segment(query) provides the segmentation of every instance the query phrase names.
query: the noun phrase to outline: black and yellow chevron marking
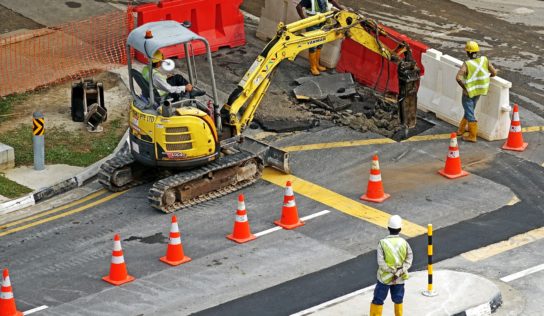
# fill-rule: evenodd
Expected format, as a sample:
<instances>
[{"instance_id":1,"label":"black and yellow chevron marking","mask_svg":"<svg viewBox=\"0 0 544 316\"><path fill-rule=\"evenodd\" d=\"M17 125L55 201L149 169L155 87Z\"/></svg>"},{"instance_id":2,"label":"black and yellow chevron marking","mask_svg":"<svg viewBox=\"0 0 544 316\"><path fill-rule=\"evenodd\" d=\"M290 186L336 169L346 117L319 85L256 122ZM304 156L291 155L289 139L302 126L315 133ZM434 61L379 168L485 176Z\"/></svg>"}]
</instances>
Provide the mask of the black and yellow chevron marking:
<instances>
[{"instance_id":1,"label":"black and yellow chevron marking","mask_svg":"<svg viewBox=\"0 0 544 316\"><path fill-rule=\"evenodd\" d=\"M44 118L34 118L33 121L33 135L37 136L41 136L44 135L45 130L44 123Z\"/></svg>"}]
</instances>

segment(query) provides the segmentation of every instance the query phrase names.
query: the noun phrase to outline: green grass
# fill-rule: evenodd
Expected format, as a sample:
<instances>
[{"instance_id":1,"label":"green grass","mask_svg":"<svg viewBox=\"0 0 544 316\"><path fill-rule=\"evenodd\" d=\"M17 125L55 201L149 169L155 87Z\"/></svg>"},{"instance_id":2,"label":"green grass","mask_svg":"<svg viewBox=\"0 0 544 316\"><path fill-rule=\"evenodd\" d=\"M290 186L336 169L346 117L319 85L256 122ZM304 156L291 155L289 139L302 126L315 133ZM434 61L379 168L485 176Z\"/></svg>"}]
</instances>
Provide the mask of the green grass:
<instances>
[{"instance_id":1,"label":"green grass","mask_svg":"<svg viewBox=\"0 0 544 316\"><path fill-rule=\"evenodd\" d=\"M16 198L33 191L30 188L26 187L8 179L4 175L0 173L0 194L8 198Z\"/></svg>"},{"instance_id":2,"label":"green grass","mask_svg":"<svg viewBox=\"0 0 544 316\"><path fill-rule=\"evenodd\" d=\"M91 133L82 130L80 131L70 132L62 128L57 127L51 128L46 127L45 134L45 160L46 164L65 164L84 167L90 165L111 153L116 147L126 128L126 124L117 119L104 126L104 131L101 133ZM28 124L19 125L16 129L0 134L0 142L13 147L15 152L15 165L33 165L32 125Z\"/></svg>"},{"instance_id":3,"label":"green grass","mask_svg":"<svg viewBox=\"0 0 544 316\"><path fill-rule=\"evenodd\" d=\"M25 100L29 95L28 93L25 93L21 94L15 94L4 97L0 97L0 122L7 121L10 117L6 115L13 113L13 104L16 104Z\"/></svg>"}]
</instances>

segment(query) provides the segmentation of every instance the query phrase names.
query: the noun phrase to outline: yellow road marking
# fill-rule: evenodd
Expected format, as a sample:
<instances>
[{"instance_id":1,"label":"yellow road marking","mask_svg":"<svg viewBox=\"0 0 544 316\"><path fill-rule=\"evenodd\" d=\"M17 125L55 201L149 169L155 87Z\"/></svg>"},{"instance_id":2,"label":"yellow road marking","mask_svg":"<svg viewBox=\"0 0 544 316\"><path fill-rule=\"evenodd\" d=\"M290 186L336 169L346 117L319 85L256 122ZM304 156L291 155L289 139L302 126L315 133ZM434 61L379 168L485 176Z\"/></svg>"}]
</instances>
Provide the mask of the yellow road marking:
<instances>
[{"instance_id":1,"label":"yellow road marking","mask_svg":"<svg viewBox=\"0 0 544 316\"><path fill-rule=\"evenodd\" d=\"M24 218L23 219L8 223L0 226L0 229L4 229L13 226L29 221L49 215L63 210L82 203L92 199L106 192L105 188L98 191L81 199L50 210L40 213L36 215Z\"/></svg>"},{"instance_id":2,"label":"yellow road marking","mask_svg":"<svg viewBox=\"0 0 544 316\"><path fill-rule=\"evenodd\" d=\"M370 139L347 141L343 141L323 143L319 143L303 145L299 145L283 147L282 149L289 152L293 152L315 150L335 148L353 147L373 145L381 145L395 143L395 141L389 138L378 138L374 139ZM411 137L407 139L401 142L414 142L438 140L450 139L450 133L445 134L421 135ZM522 131L527 133L532 132L539 132L544 131L544 126L534 126L530 127L522 128Z\"/></svg>"},{"instance_id":3,"label":"yellow road marking","mask_svg":"<svg viewBox=\"0 0 544 316\"><path fill-rule=\"evenodd\" d=\"M544 238L544 227L542 227L523 234L516 235L505 241L503 241L484 247L467 252L462 254L463 257L468 260L473 262L480 261L515 248L531 243Z\"/></svg>"},{"instance_id":4,"label":"yellow road marking","mask_svg":"<svg viewBox=\"0 0 544 316\"><path fill-rule=\"evenodd\" d=\"M511 200L506 204L509 206L511 206L516 204L521 201L515 194L514 195Z\"/></svg>"},{"instance_id":5,"label":"yellow road marking","mask_svg":"<svg viewBox=\"0 0 544 316\"><path fill-rule=\"evenodd\" d=\"M85 205L69 211L49 217L44 219L21 226L0 233L0 237L23 230L55 220L64 217L81 212L90 208L108 201L117 197L129 191L123 191L121 192L117 192L95 201Z\"/></svg>"},{"instance_id":6,"label":"yellow road marking","mask_svg":"<svg viewBox=\"0 0 544 316\"><path fill-rule=\"evenodd\" d=\"M363 204L325 188L312 183L292 175L287 175L270 168L265 168L263 172L263 179L279 186L283 187L288 180L292 182L293 190L298 193L307 197L344 213L369 222L386 229L389 218L391 215L385 212ZM403 225L402 233L407 236L412 237L427 233L427 229L411 222L404 220Z\"/></svg>"}]
</instances>

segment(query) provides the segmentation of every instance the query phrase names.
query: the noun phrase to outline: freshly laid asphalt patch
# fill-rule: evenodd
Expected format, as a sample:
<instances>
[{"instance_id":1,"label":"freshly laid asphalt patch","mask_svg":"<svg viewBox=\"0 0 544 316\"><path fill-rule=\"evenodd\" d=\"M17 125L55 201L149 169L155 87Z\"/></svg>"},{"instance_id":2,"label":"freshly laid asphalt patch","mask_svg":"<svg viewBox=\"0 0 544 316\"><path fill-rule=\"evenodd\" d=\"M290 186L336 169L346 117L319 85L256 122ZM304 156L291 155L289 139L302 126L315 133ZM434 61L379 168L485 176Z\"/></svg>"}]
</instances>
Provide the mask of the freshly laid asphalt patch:
<instances>
[{"instance_id":1,"label":"freshly laid asphalt patch","mask_svg":"<svg viewBox=\"0 0 544 316\"><path fill-rule=\"evenodd\" d=\"M436 230L433 235L435 251L434 257L436 262L451 258L467 251L508 239L512 236L544 226L544 207L541 203L544 185L544 168L538 165L521 159L508 153L499 153L485 168L474 172L479 175L511 188L522 201L512 206L505 206L500 209L460 223ZM372 251L334 266L278 285L194 314L197 315L286 315L297 312L321 303L371 285L376 282L376 252ZM426 268L427 260L426 250L427 246L427 237L423 235L408 240L415 252L412 270L421 270Z\"/></svg>"}]
</instances>

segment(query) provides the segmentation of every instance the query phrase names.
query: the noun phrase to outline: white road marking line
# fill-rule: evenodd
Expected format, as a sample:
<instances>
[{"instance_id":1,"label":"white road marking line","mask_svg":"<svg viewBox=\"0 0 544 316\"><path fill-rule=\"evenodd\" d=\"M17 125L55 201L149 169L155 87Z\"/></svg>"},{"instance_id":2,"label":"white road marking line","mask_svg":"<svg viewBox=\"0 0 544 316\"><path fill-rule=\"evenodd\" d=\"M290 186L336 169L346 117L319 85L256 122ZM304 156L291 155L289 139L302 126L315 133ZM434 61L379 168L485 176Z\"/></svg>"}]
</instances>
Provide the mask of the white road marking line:
<instances>
[{"instance_id":1,"label":"white road marking line","mask_svg":"<svg viewBox=\"0 0 544 316\"><path fill-rule=\"evenodd\" d=\"M30 310L28 310L24 312L23 311L23 315L29 315L34 313L40 311L44 310L48 308L48 306L44 305L37 307Z\"/></svg>"},{"instance_id":2,"label":"white road marking line","mask_svg":"<svg viewBox=\"0 0 544 316\"><path fill-rule=\"evenodd\" d=\"M300 218L301 221L305 221L324 215L330 213L330 211L328 210L324 210L319 212ZM284 229L281 227L278 226L271 228L264 231L253 234L257 237L260 237L267 234Z\"/></svg>"},{"instance_id":3,"label":"white road marking line","mask_svg":"<svg viewBox=\"0 0 544 316\"><path fill-rule=\"evenodd\" d=\"M331 306L347 300L358 295L371 291L374 289L375 285L370 286L353 292L337 298L331 300L323 303L302 311L289 315L292 316L301 316L310 314L316 312L329 306Z\"/></svg>"},{"instance_id":4,"label":"white road marking line","mask_svg":"<svg viewBox=\"0 0 544 316\"><path fill-rule=\"evenodd\" d=\"M501 281L506 282L510 282L517 279L521 278L530 274L538 272L542 270L544 270L544 264L541 264L534 267L515 273L504 277L500 279Z\"/></svg>"}]
</instances>

